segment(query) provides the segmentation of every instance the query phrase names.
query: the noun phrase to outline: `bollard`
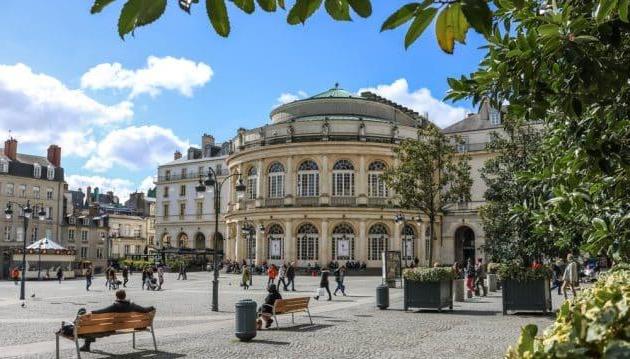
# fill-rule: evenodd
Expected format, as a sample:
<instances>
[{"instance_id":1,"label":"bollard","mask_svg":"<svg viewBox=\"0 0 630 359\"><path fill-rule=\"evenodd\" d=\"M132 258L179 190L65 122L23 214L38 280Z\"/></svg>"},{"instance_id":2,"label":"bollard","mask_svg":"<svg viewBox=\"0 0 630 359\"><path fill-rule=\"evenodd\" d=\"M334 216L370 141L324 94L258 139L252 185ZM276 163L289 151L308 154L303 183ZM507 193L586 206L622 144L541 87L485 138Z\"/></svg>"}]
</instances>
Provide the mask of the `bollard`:
<instances>
[{"instance_id":1,"label":"bollard","mask_svg":"<svg viewBox=\"0 0 630 359\"><path fill-rule=\"evenodd\" d=\"M464 302L465 300L465 280L463 279L457 279L453 281L453 286L454 288L453 293L453 297L454 301L459 302Z\"/></svg>"},{"instance_id":2,"label":"bollard","mask_svg":"<svg viewBox=\"0 0 630 359\"><path fill-rule=\"evenodd\" d=\"M256 335L257 306L256 302L250 299L245 299L238 301L235 305L235 336L241 340L246 342L252 340Z\"/></svg>"},{"instance_id":3,"label":"bollard","mask_svg":"<svg viewBox=\"0 0 630 359\"><path fill-rule=\"evenodd\" d=\"M386 284L382 284L376 287L376 304L379 309L383 310L388 308L389 306L389 288Z\"/></svg>"}]
</instances>

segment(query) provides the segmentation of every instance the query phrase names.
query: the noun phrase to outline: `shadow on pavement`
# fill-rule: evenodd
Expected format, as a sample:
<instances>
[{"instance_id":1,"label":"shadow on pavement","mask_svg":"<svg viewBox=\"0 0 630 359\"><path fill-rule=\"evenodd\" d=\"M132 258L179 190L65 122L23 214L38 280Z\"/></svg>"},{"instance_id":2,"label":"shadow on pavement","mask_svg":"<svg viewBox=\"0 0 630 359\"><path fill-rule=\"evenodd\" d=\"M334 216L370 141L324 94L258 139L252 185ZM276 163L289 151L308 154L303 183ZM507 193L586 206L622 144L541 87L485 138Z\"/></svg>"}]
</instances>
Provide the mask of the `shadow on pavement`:
<instances>
[{"instance_id":1,"label":"shadow on pavement","mask_svg":"<svg viewBox=\"0 0 630 359\"><path fill-rule=\"evenodd\" d=\"M145 358L168 359L172 359L185 357L187 355L181 354L161 351L147 350L141 350L126 354L114 354L105 352L101 350L92 350L91 353L92 353L104 356L104 358Z\"/></svg>"},{"instance_id":2,"label":"shadow on pavement","mask_svg":"<svg viewBox=\"0 0 630 359\"><path fill-rule=\"evenodd\" d=\"M247 343L263 344L276 345L288 345L291 343L289 342L278 341L268 340L258 340L254 339Z\"/></svg>"},{"instance_id":3,"label":"shadow on pavement","mask_svg":"<svg viewBox=\"0 0 630 359\"><path fill-rule=\"evenodd\" d=\"M334 326L335 325L329 324L303 324L299 325L294 325L290 327L270 328L269 330L279 331L296 332L311 332L327 328Z\"/></svg>"},{"instance_id":4,"label":"shadow on pavement","mask_svg":"<svg viewBox=\"0 0 630 359\"><path fill-rule=\"evenodd\" d=\"M463 315L478 316L493 316L498 315L502 313L501 311L485 310L458 310L456 307L454 310L450 310L447 308L443 308L441 312L437 310L424 309L420 310L411 311L409 312L416 313L429 313L452 314Z\"/></svg>"}]
</instances>

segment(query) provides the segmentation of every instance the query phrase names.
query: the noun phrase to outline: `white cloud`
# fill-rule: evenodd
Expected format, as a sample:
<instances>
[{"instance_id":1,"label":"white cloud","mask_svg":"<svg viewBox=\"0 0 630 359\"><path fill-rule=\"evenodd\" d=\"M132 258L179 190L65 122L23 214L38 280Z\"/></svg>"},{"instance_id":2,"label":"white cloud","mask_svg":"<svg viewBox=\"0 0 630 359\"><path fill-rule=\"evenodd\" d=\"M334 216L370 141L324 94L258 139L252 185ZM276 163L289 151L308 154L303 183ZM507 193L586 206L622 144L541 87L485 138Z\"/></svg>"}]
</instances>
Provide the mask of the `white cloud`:
<instances>
[{"instance_id":1,"label":"white cloud","mask_svg":"<svg viewBox=\"0 0 630 359\"><path fill-rule=\"evenodd\" d=\"M138 190L145 193L150 189L152 189L155 187L154 180L153 176L147 176L141 181Z\"/></svg>"},{"instance_id":2,"label":"white cloud","mask_svg":"<svg viewBox=\"0 0 630 359\"><path fill-rule=\"evenodd\" d=\"M12 136L17 138L21 144L32 144L44 148L53 143L60 145L65 154L86 155L96 146L91 128L119 123L130 119L133 115L133 104L127 100L114 105L105 105L91 98L80 90L71 89L54 77L40 73L36 73L26 65L19 63L15 65L0 65L0 136L7 139L9 130Z\"/></svg>"},{"instance_id":3,"label":"white cloud","mask_svg":"<svg viewBox=\"0 0 630 359\"><path fill-rule=\"evenodd\" d=\"M306 98L308 96L306 92L305 92L301 90L296 93L282 93L277 99L277 103L273 106L275 107L302 99Z\"/></svg>"},{"instance_id":4,"label":"white cloud","mask_svg":"<svg viewBox=\"0 0 630 359\"><path fill-rule=\"evenodd\" d=\"M132 170L137 170L147 168L155 168L159 164L171 160L175 150L184 150L189 146L189 142L182 140L175 135L172 130L154 125L150 126L132 126L111 131L99 142L94 154L85 164L85 168L98 172L103 172L115 166L120 166Z\"/></svg>"},{"instance_id":5,"label":"white cloud","mask_svg":"<svg viewBox=\"0 0 630 359\"><path fill-rule=\"evenodd\" d=\"M108 191L112 191L115 195L119 197L120 202L123 203L129 198L129 194L137 190L146 192L147 191L142 189L142 184L138 186L128 179L116 178L110 178L99 176L71 175L66 175L65 179L68 184L68 188L71 190L76 190L80 188L85 191L87 186L91 186L92 189L98 186L100 193L105 193Z\"/></svg>"},{"instance_id":6,"label":"white cloud","mask_svg":"<svg viewBox=\"0 0 630 359\"><path fill-rule=\"evenodd\" d=\"M402 78L395 81L391 84L384 84L369 88L360 89L358 93L365 91L369 91L416 111L421 114L427 112L429 115L429 120L443 128L452 124L465 118L469 110L461 107L452 106L437 99L432 96L430 90L426 88L420 88L416 90L410 91L408 83L406 79Z\"/></svg>"},{"instance_id":7,"label":"white cloud","mask_svg":"<svg viewBox=\"0 0 630 359\"><path fill-rule=\"evenodd\" d=\"M145 93L154 96L160 93L162 89L178 91L183 95L191 97L193 93L193 88L205 85L213 75L213 71L210 66L202 62L196 62L183 58L176 58L168 56L160 58L153 56L149 56L145 67L135 70L126 69L119 63L105 63L97 65L88 70L81 78L81 87L97 90L102 89L131 89L130 98Z\"/></svg>"}]
</instances>

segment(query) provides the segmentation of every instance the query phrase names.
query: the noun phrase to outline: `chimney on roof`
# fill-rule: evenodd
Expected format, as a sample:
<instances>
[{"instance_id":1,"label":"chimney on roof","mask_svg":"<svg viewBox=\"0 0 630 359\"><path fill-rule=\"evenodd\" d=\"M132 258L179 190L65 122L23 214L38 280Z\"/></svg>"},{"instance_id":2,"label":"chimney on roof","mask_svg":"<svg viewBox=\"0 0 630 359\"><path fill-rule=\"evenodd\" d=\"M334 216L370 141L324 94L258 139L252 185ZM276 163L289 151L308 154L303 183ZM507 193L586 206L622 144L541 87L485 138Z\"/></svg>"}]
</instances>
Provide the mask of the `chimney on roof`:
<instances>
[{"instance_id":1,"label":"chimney on roof","mask_svg":"<svg viewBox=\"0 0 630 359\"><path fill-rule=\"evenodd\" d=\"M13 138L9 138L9 139L5 141L4 148L4 154L12 160L16 160L17 150L17 140Z\"/></svg>"},{"instance_id":2,"label":"chimney on roof","mask_svg":"<svg viewBox=\"0 0 630 359\"><path fill-rule=\"evenodd\" d=\"M56 167L60 167L61 159L61 148L58 146L53 144L48 147L47 156L48 161L54 165Z\"/></svg>"},{"instance_id":3,"label":"chimney on roof","mask_svg":"<svg viewBox=\"0 0 630 359\"><path fill-rule=\"evenodd\" d=\"M215 144L215 140L213 136L208 134L206 134L204 133L202 137L202 147L205 148L206 148L207 145L213 145Z\"/></svg>"},{"instance_id":4,"label":"chimney on roof","mask_svg":"<svg viewBox=\"0 0 630 359\"><path fill-rule=\"evenodd\" d=\"M177 160L182 158L182 153L178 150L177 149L174 153L174 160Z\"/></svg>"},{"instance_id":5,"label":"chimney on roof","mask_svg":"<svg viewBox=\"0 0 630 359\"><path fill-rule=\"evenodd\" d=\"M85 205L88 206L90 205L92 201L91 190L91 186L88 186L86 190L86 200Z\"/></svg>"}]
</instances>

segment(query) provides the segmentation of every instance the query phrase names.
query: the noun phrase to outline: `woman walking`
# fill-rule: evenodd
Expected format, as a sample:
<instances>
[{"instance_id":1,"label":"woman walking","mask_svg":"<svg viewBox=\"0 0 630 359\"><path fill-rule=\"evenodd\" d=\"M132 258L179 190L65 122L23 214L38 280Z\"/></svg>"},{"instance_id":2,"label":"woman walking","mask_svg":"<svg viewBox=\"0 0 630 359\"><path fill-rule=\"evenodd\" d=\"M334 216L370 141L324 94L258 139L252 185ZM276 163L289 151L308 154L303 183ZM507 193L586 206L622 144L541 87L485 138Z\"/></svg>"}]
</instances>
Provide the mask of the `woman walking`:
<instances>
[{"instance_id":1,"label":"woman walking","mask_svg":"<svg viewBox=\"0 0 630 359\"><path fill-rule=\"evenodd\" d=\"M319 289L317 294L314 298L315 300L319 300L322 288L325 289L328 294L328 301L332 301L332 297L331 292L329 288L329 281L330 271L326 267L321 270L320 289Z\"/></svg>"},{"instance_id":2,"label":"woman walking","mask_svg":"<svg viewBox=\"0 0 630 359\"><path fill-rule=\"evenodd\" d=\"M278 275L278 269L275 264L272 264L270 268L268 270L268 281L267 286L271 285L269 284L274 284L275 279Z\"/></svg>"},{"instance_id":3,"label":"woman walking","mask_svg":"<svg viewBox=\"0 0 630 359\"><path fill-rule=\"evenodd\" d=\"M341 267L334 272L335 276L335 280L337 285L335 290L333 294L336 296L338 291L342 291L340 292L346 297L344 281L346 273L346 269L345 265L342 265Z\"/></svg>"},{"instance_id":4,"label":"woman walking","mask_svg":"<svg viewBox=\"0 0 630 359\"><path fill-rule=\"evenodd\" d=\"M471 258L468 258L466 267L465 271L466 281L466 286L468 290L468 297L472 299L472 293L474 293L475 268L475 267L472 262Z\"/></svg>"},{"instance_id":5,"label":"woman walking","mask_svg":"<svg viewBox=\"0 0 630 359\"><path fill-rule=\"evenodd\" d=\"M89 291L92 283L92 268L91 266L87 268L85 273L86 285L86 291Z\"/></svg>"},{"instance_id":6,"label":"woman walking","mask_svg":"<svg viewBox=\"0 0 630 359\"><path fill-rule=\"evenodd\" d=\"M278 286L278 291L280 287L281 282L284 289L286 291L288 290L287 286L286 277L287 268L286 264L283 263L279 270L277 288Z\"/></svg>"},{"instance_id":7,"label":"woman walking","mask_svg":"<svg viewBox=\"0 0 630 359\"><path fill-rule=\"evenodd\" d=\"M565 299L568 299L567 292L567 287L570 287L574 298L576 295L576 291L575 287L579 281L577 263L573 259L573 255L568 253L567 258L567 265L564 272L563 277L563 282L562 289Z\"/></svg>"}]
</instances>

